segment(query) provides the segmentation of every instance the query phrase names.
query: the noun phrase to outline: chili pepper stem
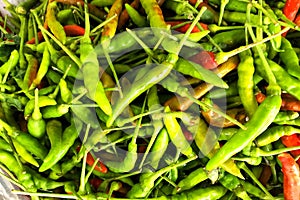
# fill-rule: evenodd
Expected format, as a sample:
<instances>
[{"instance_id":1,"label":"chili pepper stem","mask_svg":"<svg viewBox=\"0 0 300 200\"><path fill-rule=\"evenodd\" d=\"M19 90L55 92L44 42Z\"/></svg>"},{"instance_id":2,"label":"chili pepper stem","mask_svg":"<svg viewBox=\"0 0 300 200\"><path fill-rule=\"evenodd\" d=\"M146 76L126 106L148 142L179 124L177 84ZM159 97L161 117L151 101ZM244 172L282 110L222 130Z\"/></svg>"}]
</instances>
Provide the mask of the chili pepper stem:
<instances>
[{"instance_id":1,"label":"chili pepper stem","mask_svg":"<svg viewBox=\"0 0 300 200\"><path fill-rule=\"evenodd\" d=\"M207 10L207 7L202 7L196 17L193 21L188 29L179 43L177 50L175 51L178 56L180 52L184 44L184 43L188 38L188 37L192 31L193 29L196 25L205 11Z\"/></svg>"},{"instance_id":2,"label":"chili pepper stem","mask_svg":"<svg viewBox=\"0 0 300 200\"><path fill-rule=\"evenodd\" d=\"M44 28L39 19L35 10L31 10L38 24L38 27L42 32L43 33L47 35L59 46L60 46L63 51L79 66L77 67L81 67L82 65L82 64L79 58L70 50L64 45L55 37L46 29Z\"/></svg>"},{"instance_id":3,"label":"chili pepper stem","mask_svg":"<svg viewBox=\"0 0 300 200\"><path fill-rule=\"evenodd\" d=\"M278 149L270 151L265 151L259 148L256 148L251 151L250 155L258 157L259 156L272 156L277 155L282 153L291 151L298 150L300 149L300 146L293 146L295 147L290 147L286 148Z\"/></svg>"},{"instance_id":4,"label":"chili pepper stem","mask_svg":"<svg viewBox=\"0 0 300 200\"><path fill-rule=\"evenodd\" d=\"M224 11L226 6L229 2L229 0L221 0L220 11L218 22L219 27L220 26L222 22L223 14L224 16Z\"/></svg>"},{"instance_id":5,"label":"chili pepper stem","mask_svg":"<svg viewBox=\"0 0 300 200\"><path fill-rule=\"evenodd\" d=\"M239 53L257 46L266 42L276 37L289 30L291 28L286 27L281 31L280 32L268 37L264 38L263 40L257 41L246 46L242 46L238 48L228 52L220 52L216 54L215 59L218 64L221 64L225 62L231 57L235 55L239 54Z\"/></svg>"},{"instance_id":6,"label":"chili pepper stem","mask_svg":"<svg viewBox=\"0 0 300 200\"><path fill-rule=\"evenodd\" d=\"M274 198L269 192L261 183L256 177L253 173L246 165L244 162L238 162L238 166L246 172L255 183L259 186L262 191L272 199L274 199Z\"/></svg>"}]
</instances>

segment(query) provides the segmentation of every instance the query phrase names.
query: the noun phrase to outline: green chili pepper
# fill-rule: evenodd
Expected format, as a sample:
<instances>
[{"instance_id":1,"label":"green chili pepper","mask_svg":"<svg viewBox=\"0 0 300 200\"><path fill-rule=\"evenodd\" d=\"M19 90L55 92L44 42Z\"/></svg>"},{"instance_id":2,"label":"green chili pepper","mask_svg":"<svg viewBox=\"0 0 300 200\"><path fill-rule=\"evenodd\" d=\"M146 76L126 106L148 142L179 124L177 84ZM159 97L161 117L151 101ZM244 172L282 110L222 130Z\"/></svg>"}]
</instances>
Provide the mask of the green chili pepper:
<instances>
[{"instance_id":1,"label":"green chili pepper","mask_svg":"<svg viewBox=\"0 0 300 200\"><path fill-rule=\"evenodd\" d=\"M46 107L41 109L41 112L44 119L55 118L61 117L62 116L68 113L69 111L70 105L64 104L58 104L60 105L48 106Z\"/></svg>"},{"instance_id":2,"label":"green chili pepper","mask_svg":"<svg viewBox=\"0 0 300 200\"><path fill-rule=\"evenodd\" d=\"M276 116L273 122L278 123L279 123L283 121L293 120L299 117L299 113L298 112L290 111L280 111Z\"/></svg>"},{"instance_id":3,"label":"green chili pepper","mask_svg":"<svg viewBox=\"0 0 300 200\"><path fill-rule=\"evenodd\" d=\"M114 4L113 3L116 1L112 0L92 0L91 3L93 5L100 7L110 6Z\"/></svg>"},{"instance_id":4,"label":"green chili pepper","mask_svg":"<svg viewBox=\"0 0 300 200\"><path fill-rule=\"evenodd\" d=\"M238 12L233 12L225 11L223 17L225 21L230 22L234 22L238 23L245 24L245 23L247 19L246 13ZM259 16L254 14L251 14L250 17L250 22L253 24L257 23L261 20L259 20ZM263 20L264 24L270 24L270 19L266 17Z\"/></svg>"},{"instance_id":5,"label":"green chili pepper","mask_svg":"<svg viewBox=\"0 0 300 200\"><path fill-rule=\"evenodd\" d=\"M30 54L27 54L25 53L26 60L28 61L28 65L23 79L24 85L26 88L27 89L29 88L33 81L36 76L37 71L38 69L39 63L37 59L37 58Z\"/></svg>"},{"instance_id":6,"label":"green chili pepper","mask_svg":"<svg viewBox=\"0 0 300 200\"><path fill-rule=\"evenodd\" d=\"M0 150L0 162L4 164L9 170L15 174L20 182L26 189L27 190L32 192L36 192L37 190L34 183L32 179L32 176L22 169L22 168L18 163L14 156L8 152L4 151L5 150Z\"/></svg>"},{"instance_id":7,"label":"green chili pepper","mask_svg":"<svg viewBox=\"0 0 300 200\"><path fill-rule=\"evenodd\" d=\"M166 8L172 10L177 14L183 16L187 16L187 18L190 18L197 10L190 5L187 1L177 2L179 1L168 0L162 5Z\"/></svg>"},{"instance_id":8,"label":"green chili pepper","mask_svg":"<svg viewBox=\"0 0 300 200\"><path fill-rule=\"evenodd\" d=\"M153 27L163 28L167 28L167 24L165 23L164 18L162 12L162 11L156 0L141 0L140 2L142 6L145 10L147 15L150 22L150 26Z\"/></svg>"},{"instance_id":9,"label":"green chili pepper","mask_svg":"<svg viewBox=\"0 0 300 200\"><path fill-rule=\"evenodd\" d=\"M278 140L281 137L285 135L290 135L295 133L299 133L300 131L300 129L296 128L292 126L275 126L268 129L256 139L256 144L259 146L264 146Z\"/></svg>"},{"instance_id":10,"label":"green chili pepper","mask_svg":"<svg viewBox=\"0 0 300 200\"><path fill-rule=\"evenodd\" d=\"M36 89L35 92L35 101L34 108L33 112L31 116L28 120L27 126L28 130L29 133L33 136L37 138L40 138L44 136L46 129L46 123L42 117L42 115L39 108L38 99L38 89Z\"/></svg>"},{"instance_id":11,"label":"green chili pepper","mask_svg":"<svg viewBox=\"0 0 300 200\"><path fill-rule=\"evenodd\" d=\"M178 192L182 192L182 191L191 189L195 186L208 178L207 172L202 168L199 168L195 170L188 174L185 178L181 179L179 183L177 184L177 188L174 189L173 194Z\"/></svg>"},{"instance_id":12,"label":"green chili pepper","mask_svg":"<svg viewBox=\"0 0 300 200\"><path fill-rule=\"evenodd\" d=\"M64 44L66 43L66 34L62 25L57 21L55 13L55 9L57 8L56 2L54 1L50 3L49 3L47 7L47 11L46 14L45 19L47 23L49 28L55 37Z\"/></svg>"},{"instance_id":13,"label":"green chili pepper","mask_svg":"<svg viewBox=\"0 0 300 200\"><path fill-rule=\"evenodd\" d=\"M47 170L54 166L57 162L61 160L68 151L70 147L71 147L78 136L78 131L80 131L82 124L77 122L76 121L76 126L74 121L72 121L70 126L69 126L62 132L61 126L61 122L60 122L56 120L52 120L47 123L47 134L50 140L51 146L51 148L49 152L42 162L44 163L40 166L39 171L42 172Z\"/></svg>"},{"instance_id":14,"label":"green chili pepper","mask_svg":"<svg viewBox=\"0 0 300 200\"><path fill-rule=\"evenodd\" d=\"M280 59L281 59L283 63L285 68L289 74L299 79L300 79L300 74L299 69L300 69L298 57L289 40L282 38L282 43L281 48L283 51L284 52L279 52Z\"/></svg>"},{"instance_id":15,"label":"green chili pepper","mask_svg":"<svg viewBox=\"0 0 300 200\"><path fill-rule=\"evenodd\" d=\"M238 129L236 128L223 128L220 132L218 139L219 140L226 140L226 141L230 139L233 135L237 133Z\"/></svg>"},{"instance_id":16,"label":"green chili pepper","mask_svg":"<svg viewBox=\"0 0 300 200\"><path fill-rule=\"evenodd\" d=\"M15 148L17 153L19 154L22 159L36 167L39 167L39 165L32 155L18 142L16 140L12 140L13 142L14 148Z\"/></svg>"},{"instance_id":17,"label":"green chili pepper","mask_svg":"<svg viewBox=\"0 0 300 200\"><path fill-rule=\"evenodd\" d=\"M210 171L210 170L214 169L227 160L235 154L239 152L251 142L265 130L272 122L279 111L281 104L281 97L277 95L272 96L268 96L258 108L251 119L244 125L248 128L245 130L241 129L227 141L223 147L210 159L205 168Z\"/></svg>"},{"instance_id":18,"label":"green chili pepper","mask_svg":"<svg viewBox=\"0 0 300 200\"><path fill-rule=\"evenodd\" d=\"M0 74L4 75L4 74L9 72L10 71L18 64L19 60L19 54L18 50L13 50L11 53L9 58L6 63L5 63L1 66L0 67Z\"/></svg>"},{"instance_id":19,"label":"green chili pepper","mask_svg":"<svg viewBox=\"0 0 300 200\"><path fill-rule=\"evenodd\" d=\"M188 61L188 60L181 58L179 58L174 67L175 70L183 74L192 76L192 77L205 81L205 82L213 84L215 86L223 88L227 88L228 87L226 83L219 77L216 74L196 63Z\"/></svg>"},{"instance_id":20,"label":"green chili pepper","mask_svg":"<svg viewBox=\"0 0 300 200\"><path fill-rule=\"evenodd\" d=\"M98 105L104 112L105 113L110 116L112 112L110 103L109 102L105 94L104 88L102 83L99 79L99 65L97 55L92 45L90 37L90 28L89 17L87 12L85 12L85 33L83 37L81 37L80 42L81 43L80 48L80 59L83 64L81 67L84 79L84 84L88 91L88 97L96 102ZM85 10L87 10L87 5L85 5Z\"/></svg>"},{"instance_id":21,"label":"green chili pepper","mask_svg":"<svg viewBox=\"0 0 300 200\"><path fill-rule=\"evenodd\" d=\"M240 62L237 68L238 72L238 89L241 100L242 103L246 111L250 118L251 118L257 109L258 105L254 95L254 89L253 76L255 68L254 67L254 60L250 53L250 56L248 51L239 54L240 60Z\"/></svg>"},{"instance_id":22,"label":"green chili pepper","mask_svg":"<svg viewBox=\"0 0 300 200\"><path fill-rule=\"evenodd\" d=\"M12 152L13 151L9 143L4 140L4 139L0 137L0 142L1 146L0 144L0 149L8 152Z\"/></svg>"},{"instance_id":23,"label":"green chili pepper","mask_svg":"<svg viewBox=\"0 0 300 200\"><path fill-rule=\"evenodd\" d=\"M241 184L242 184L244 189L245 189L245 191L252 195L261 199L269 199L269 197L257 187L246 181L240 180Z\"/></svg>"},{"instance_id":24,"label":"green chili pepper","mask_svg":"<svg viewBox=\"0 0 300 200\"><path fill-rule=\"evenodd\" d=\"M139 181L141 182L135 184L127 194L127 197L132 198L144 198L148 193L154 186L154 182L163 174L174 168L184 165L189 162L195 159L197 157L195 156L190 158L189 158L181 162L167 166L153 173L149 173L143 176L143 179Z\"/></svg>"},{"instance_id":25,"label":"green chili pepper","mask_svg":"<svg viewBox=\"0 0 300 200\"><path fill-rule=\"evenodd\" d=\"M108 118L107 123L107 127L110 127L113 123L114 121L120 114L128 104L132 102L135 98L154 85L160 81L168 75L173 67L177 61L178 57L176 54L169 54L165 61L163 63L156 66L152 68L152 70L146 74L141 78L135 81L131 86L132 87L123 92L123 97L121 98L116 102L112 106L113 111L111 116ZM155 74L157 75L153 76L152 77L152 73Z\"/></svg>"},{"instance_id":26,"label":"green chili pepper","mask_svg":"<svg viewBox=\"0 0 300 200\"><path fill-rule=\"evenodd\" d=\"M166 115L163 120L169 135L170 139L178 149L179 151L188 157L192 157L196 155L195 154L193 151L193 150L188 142L185 137L183 133L179 123L178 123L176 118L170 115L166 114ZM170 108L168 107L166 107L165 112L170 112Z\"/></svg>"},{"instance_id":27,"label":"green chili pepper","mask_svg":"<svg viewBox=\"0 0 300 200\"><path fill-rule=\"evenodd\" d=\"M42 60L38 70L35 78L32 83L32 86L30 86L30 89L35 87L39 85L41 81L46 74L50 65L51 60L50 55L50 54L47 47L45 47L44 50Z\"/></svg>"},{"instance_id":28,"label":"green chili pepper","mask_svg":"<svg viewBox=\"0 0 300 200\"><path fill-rule=\"evenodd\" d=\"M219 199L226 193L227 189L221 186L209 186L211 187L195 189L176 195L172 196L170 196L169 195L170 199L175 200L190 199L201 200L208 199L215 200ZM168 199L168 196L167 197L164 199Z\"/></svg>"},{"instance_id":29,"label":"green chili pepper","mask_svg":"<svg viewBox=\"0 0 300 200\"><path fill-rule=\"evenodd\" d=\"M61 98L64 103L71 103L71 102L73 98L72 90L71 92L70 89L68 87L67 83L65 79L61 79L59 83L60 92Z\"/></svg>"},{"instance_id":30,"label":"green chili pepper","mask_svg":"<svg viewBox=\"0 0 300 200\"><path fill-rule=\"evenodd\" d=\"M159 133L156 138L154 143L151 149L151 154L147 157L147 161L149 161L150 165L155 169L157 169L161 160L162 156L163 156L164 152L166 152L169 142L169 136L167 131L164 127Z\"/></svg>"},{"instance_id":31,"label":"green chili pepper","mask_svg":"<svg viewBox=\"0 0 300 200\"><path fill-rule=\"evenodd\" d=\"M268 60L268 62L273 73L276 78L278 84L281 88L294 96L299 100L300 100L300 95L299 91L300 85L300 81L297 79L288 74L280 65L275 62L271 60Z\"/></svg>"},{"instance_id":32,"label":"green chili pepper","mask_svg":"<svg viewBox=\"0 0 300 200\"><path fill-rule=\"evenodd\" d=\"M26 0L24 1L23 1L17 5L17 7L15 9L17 13L24 15L26 15L29 10L35 5L36 5L36 1L34 0Z\"/></svg>"},{"instance_id":33,"label":"green chili pepper","mask_svg":"<svg viewBox=\"0 0 300 200\"><path fill-rule=\"evenodd\" d=\"M128 4L126 2L125 7L126 9L128 14L133 22L133 23L139 27L143 27L147 26L147 22L146 17L143 16L139 14L139 12L137 11L132 7Z\"/></svg>"},{"instance_id":34,"label":"green chili pepper","mask_svg":"<svg viewBox=\"0 0 300 200\"><path fill-rule=\"evenodd\" d=\"M82 72L79 69L78 65L68 56L63 56L58 59L56 64L57 68L61 70L65 73L68 68L70 67L69 72L68 70L67 76L70 76L79 80L82 80L83 78Z\"/></svg>"},{"instance_id":35,"label":"green chili pepper","mask_svg":"<svg viewBox=\"0 0 300 200\"><path fill-rule=\"evenodd\" d=\"M248 3L243 1L235 0L231 0L226 4L225 9L227 10L241 12L246 12ZM220 1L218 0L209 0L208 3L211 4L220 6ZM252 13L256 13L258 11L253 7L251 7L251 11Z\"/></svg>"},{"instance_id":36,"label":"green chili pepper","mask_svg":"<svg viewBox=\"0 0 300 200\"><path fill-rule=\"evenodd\" d=\"M218 142L217 141L217 136L215 132L210 128L206 125L205 121L203 120L199 117L197 117L197 127L195 135L195 142L197 146L203 155L209 158L213 157L215 153L219 150L220 147ZM243 176L233 160L232 161L231 159L224 163L221 166L225 171L243 179Z\"/></svg>"},{"instance_id":37,"label":"green chili pepper","mask_svg":"<svg viewBox=\"0 0 300 200\"><path fill-rule=\"evenodd\" d=\"M47 96L39 96L38 99L38 107L43 107L48 106L55 105L58 103L55 100ZM35 108L35 99L30 99L32 100L29 100L25 106L24 111L24 118L27 119L31 115Z\"/></svg>"},{"instance_id":38,"label":"green chili pepper","mask_svg":"<svg viewBox=\"0 0 300 200\"><path fill-rule=\"evenodd\" d=\"M86 124L90 124L91 127L96 129L97 128L98 128L100 124L99 123L97 119L96 114L92 112L92 110L90 108L86 107L82 104L76 104L78 105L73 105L71 108L72 111L78 118L79 119Z\"/></svg>"},{"instance_id":39,"label":"green chili pepper","mask_svg":"<svg viewBox=\"0 0 300 200\"><path fill-rule=\"evenodd\" d=\"M24 47L25 39L27 34L26 29L27 31L27 18L25 16L21 15L19 17L21 24L19 35L19 36L21 40L20 39L19 56L19 64L21 69L25 69L27 68L27 64L24 54Z\"/></svg>"},{"instance_id":40,"label":"green chili pepper","mask_svg":"<svg viewBox=\"0 0 300 200\"><path fill-rule=\"evenodd\" d=\"M44 159L47 154L48 151L46 147L41 144L39 140L38 140L32 136L30 134L18 131L14 133L18 135L14 137L16 141L20 143L28 151L34 155L38 158L42 160Z\"/></svg>"},{"instance_id":41,"label":"green chili pepper","mask_svg":"<svg viewBox=\"0 0 300 200\"><path fill-rule=\"evenodd\" d=\"M60 10L57 14L56 16L58 21L62 24L67 25L75 24L75 21L73 11L72 9L63 9L65 10Z\"/></svg>"},{"instance_id":42,"label":"green chili pepper","mask_svg":"<svg viewBox=\"0 0 300 200\"><path fill-rule=\"evenodd\" d=\"M31 174L32 176L32 178L37 188L43 190L50 190L58 188L65 185L67 183L65 182L57 182L52 180L48 178L43 177L42 175L38 173L30 167L26 166L25 168L27 172Z\"/></svg>"},{"instance_id":43,"label":"green chili pepper","mask_svg":"<svg viewBox=\"0 0 300 200\"><path fill-rule=\"evenodd\" d=\"M147 159L147 160L154 169L158 169L159 163L164 153L167 149L169 143L169 139L167 131L163 127L163 123L161 119L156 119L152 114L151 116L154 130L153 130L151 138L147 146L145 153L141 162L140 167L142 166L144 160ZM147 104L149 111L151 111L161 107L159 99L157 92L157 88L158 87L154 86L150 88L147 98ZM152 154L148 155L150 150Z\"/></svg>"}]
</instances>

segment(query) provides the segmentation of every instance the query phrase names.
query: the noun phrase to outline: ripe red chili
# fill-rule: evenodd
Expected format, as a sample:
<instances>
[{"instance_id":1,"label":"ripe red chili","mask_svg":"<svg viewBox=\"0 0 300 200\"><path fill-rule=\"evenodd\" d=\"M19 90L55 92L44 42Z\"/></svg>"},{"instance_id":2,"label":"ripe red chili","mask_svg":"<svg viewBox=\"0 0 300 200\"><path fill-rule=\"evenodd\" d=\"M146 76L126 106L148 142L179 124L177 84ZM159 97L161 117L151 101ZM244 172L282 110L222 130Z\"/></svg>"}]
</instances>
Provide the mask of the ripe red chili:
<instances>
[{"instance_id":1,"label":"ripe red chili","mask_svg":"<svg viewBox=\"0 0 300 200\"><path fill-rule=\"evenodd\" d=\"M281 95L282 99L281 110L287 110L299 112L300 110L300 101L295 98L292 96L286 93L284 93ZM259 93L257 94L256 95L256 99L258 103L261 103L266 97L263 93Z\"/></svg>"},{"instance_id":2,"label":"ripe red chili","mask_svg":"<svg viewBox=\"0 0 300 200\"><path fill-rule=\"evenodd\" d=\"M289 20L294 21L300 7L300 1L298 0L286 0L285 7L284 5L283 12L284 14ZM288 33L286 32L282 34L284 36Z\"/></svg>"},{"instance_id":3,"label":"ripe red chili","mask_svg":"<svg viewBox=\"0 0 300 200\"><path fill-rule=\"evenodd\" d=\"M106 166L100 161L99 160L94 169L98 171L103 173L107 173L108 170ZM86 163L90 166L94 166L93 165L95 162L95 160L90 152L88 152L87 155ZM80 147L82 146L78 146L76 149L78 153L80 151Z\"/></svg>"},{"instance_id":4,"label":"ripe red chili","mask_svg":"<svg viewBox=\"0 0 300 200\"><path fill-rule=\"evenodd\" d=\"M295 18L300 7L300 1L298 0L286 0L286 1L285 5L283 9L283 13L284 13L286 17L292 21L294 21Z\"/></svg>"},{"instance_id":5,"label":"ripe red chili","mask_svg":"<svg viewBox=\"0 0 300 200\"><path fill-rule=\"evenodd\" d=\"M284 176L283 181L283 185L284 199L289 200L299 200L300 198L300 173L299 166L295 161L293 157L288 153L283 153L279 155L278 154L278 158L282 164L282 171Z\"/></svg>"},{"instance_id":6,"label":"ripe red chili","mask_svg":"<svg viewBox=\"0 0 300 200\"><path fill-rule=\"evenodd\" d=\"M291 147L300 146L300 138L299 134L292 134L294 135L286 136L281 137L281 140L283 144L287 147ZM296 150L289 152L295 157L299 155L300 155L300 150ZM297 163L300 164L300 160L298 160Z\"/></svg>"},{"instance_id":7,"label":"ripe red chili","mask_svg":"<svg viewBox=\"0 0 300 200\"><path fill-rule=\"evenodd\" d=\"M103 181L104 180L102 180L98 178L93 178L89 180L89 182L91 185L95 190L96 192L97 190Z\"/></svg>"},{"instance_id":8,"label":"ripe red chili","mask_svg":"<svg viewBox=\"0 0 300 200\"><path fill-rule=\"evenodd\" d=\"M189 24L186 24L180 27L175 29L177 31L182 32L180 33L185 33L188 29L190 27L191 23L187 23ZM166 23L172 26L172 27L182 23L184 23L184 21L167 21ZM192 33L198 32L202 31L196 26L192 29ZM206 24L202 23L199 24L201 25L203 29L208 30L208 26Z\"/></svg>"},{"instance_id":9,"label":"ripe red chili","mask_svg":"<svg viewBox=\"0 0 300 200\"><path fill-rule=\"evenodd\" d=\"M107 168L102 162L98 161L98 162L94 169L98 171L103 173L107 173L108 169L107 171ZM95 160L91 154L89 152L87 155L87 159L86 161L89 166L92 166L94 164Z\"/></svg>"},{"instance_id":10,"label":"ripe red chili","mask_svg":"<svg viewBox=\"0 0 300 200\"><path fill-rule=\"evenodd\" d=\"M213 69L218 67L218 65L215 59L215 56L213 52L205 51L200 51L200 52L192 56L187 60L189 60L198 64L202 66L207 69Z\"/></svg>"},{"instance_id":11,"label":"ripe red chili","mask_svg":"<svg viewBox=\"0 0 300 200\"><path fill-rule=\"evenodd\" d=\"M298 14L295 19L294 22L297 26L300 26L300 14Z\"/></svg>"}]
</instances>

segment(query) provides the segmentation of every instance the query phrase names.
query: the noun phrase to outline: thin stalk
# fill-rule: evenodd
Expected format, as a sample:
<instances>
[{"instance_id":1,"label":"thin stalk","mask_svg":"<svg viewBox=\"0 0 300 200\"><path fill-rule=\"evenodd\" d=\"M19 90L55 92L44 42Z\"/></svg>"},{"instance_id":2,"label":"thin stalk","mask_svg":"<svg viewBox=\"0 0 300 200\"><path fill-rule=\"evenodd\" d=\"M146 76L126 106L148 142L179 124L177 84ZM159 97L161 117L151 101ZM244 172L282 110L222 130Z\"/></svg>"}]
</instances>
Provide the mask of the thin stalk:
<instances>
[{"instance_id":1,"label":"thin stalk","mask_svg":"<svg viewBox=\"0 0 300 200\"><path fill-rule=\"evenodd\" d=\"M256 177L253 173L246 165L244 162L238 162L238 166L246 172L250 177L260 188L263 192L272 199L274 199L274 198L269 192Z\"/></svg>"},{"instance_id":2,"label":"thin stalk","mask_svg":"<svg viewBox=\"0 0 300 200\"><path fill-rule=\"evenodd\" d=\"M203 14L207 9L206 7L202 7L196 17L191 24L188 29L185 33L183 37L179 43L178 48L176 53L178 56L185 42L188 38L193 29L199 21L201 17Z\"/></svg>"}]
</instances>

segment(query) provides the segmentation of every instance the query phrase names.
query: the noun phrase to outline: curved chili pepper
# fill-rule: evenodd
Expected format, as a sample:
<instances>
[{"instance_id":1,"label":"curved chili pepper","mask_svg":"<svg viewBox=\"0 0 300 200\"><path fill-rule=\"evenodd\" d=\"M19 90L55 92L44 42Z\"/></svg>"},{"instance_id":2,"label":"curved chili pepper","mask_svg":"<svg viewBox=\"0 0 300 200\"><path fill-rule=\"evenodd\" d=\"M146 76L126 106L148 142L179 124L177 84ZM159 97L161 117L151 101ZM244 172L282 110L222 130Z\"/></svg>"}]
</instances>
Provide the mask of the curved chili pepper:
<instances>
[{"instance_id":1,"label":"curved chili pepper","mask_svg":"<svg viewBox=\"0 0 300 200\"><path fill-rule=\"evenodd\" d=\"M284 65L284 66L289 74L299 79L300 79L300 69L299 62L297 54L293 48L291 43L290 42L290 41L285 38L282 38L282 43L281 48L283 51L284 52L279 52L280 59L281 59Z\"/></svg>"},{"instance_id":2,"label":"curved chili pepper","mask_svg":"<svg viewBox=\"0 0 300 200\"><path fill-rule=\"evenodd\" d=\"M99 160L94 169L98 171L103 173L107 173L108 170L106 166L100 161ZM90 152L87 155L87 159L86 161L89 166L93 166L95 162L95 160Z\"/></svg>"},{"instance_id":3,"label":"curved chili pepper","mask_svg":"<svg viewBox=\"0 0 300 200\"><path fill-rule=\"evenodd\" d=\"M283 9L283 13L284 13L286 17L292 21L294 21L295 18L297 14L300 7L300 2L297 0L286 0L286 1L285 5Z\"/></svg>"},{"instance_id":4,"label":"curved chili pepper","mask_svg":"<svg viewBox=\"0 0 300 200\"><path fill-rule=\"evenodd\" d=\"M300 139L299 134L291 134L293 135L285 136L281 137L281 140L283 144L287 147L289 147L300 146ZM295 151L291 151L291 154L296 157L300 155L300 150L293 150ZM300 164L300 160L296 161Z\"/></svg>"},{"instance_id":5,"label":"curved chili pepper","mask_svg":"<svg viewBox=\"0 0 300 200\"><path fill-rule=\"evenodd\" d=\"M252 117L245 125L247 128L247 130L240 129L235 135L228 140L225 144L209 161L206 166L206 170L210 170L214 169L227 160L235 154L239 152L251 142L265 130L272 122L279 111L281 103L281 98L277 95L272 95L274 96L269 96L265 99L264 104L260 104L257 110Z\"/></svg>"},{"instance_id":6,"label":"curved chili pepper","mask_svg":"<svg viewBox=\"0 0 300 200\"><path fill-rule=\"evenodd\" d=\"M300 133L300 129L296 128L292 126L274 126L268 129L256 139L256 144L259 146L264 146L276 141L282 137L284 136L288 136L296 133Z\"/></svg>"},{"instance_id":7,"label":"curved chili pepper","mask_svg":"<svg viewBox=\"0 0 300 200\"><path fill-rule=\"evenodd\" d=\"M278 159L279 159L282 165L282 170L284 177L283 184L283 188L284 198L287 200L294 200L299 199L300 195L300 173L299 166L291 155L287 153L283 153L279 155L278 154Z\"/></svg>"},{"instance_id":8,"label":"curved chili pepper","mask_svg":"<svg viewBox=\"0 0 300 200\"><path fill-rule=\"evenodd\" d=\"M131 19L133 23L139 27L143 27L147 26L147 21L146 17L139 14L140 13L128 4L125 4L125 9L126 7L127 12Z\"/></svg>"},{"instance_id":9,"label":"curved chili pepper","mask_svg":"<svg viewBox=\"0 0 300 200\"><path fill-rule=\"evenodd\" d=\"M254 87L253 76L255 68L254 65L254 60L248 50L239 54L240 60L240 62L237 68L238 72L238 91L243 105L249 117L252 117L258 106L254 95Z\"/></svg>"},{"instance_id":10,"label":"curved chili pepper","mask_svg":"<svg viewBox=\"0 0 300 200\"><path fill-rule=\"evenodd\" d=\"M192 157L196 155L195 154L189 143L186 139L183 133L179 123L178 123L176 118L172 116L171 116L166 113L166 117L164 117L164 123L168 132L170 139L174 144L179 151L188 157ZM166 107L165 112L170 112L170 108Z\"/></svg>"},{"instance_id":11,"label":"curved chili pepper","mask_svg":"<svg viewBox=\"0 0 300 200\"><path fill-rule=\"evenodd\" d=\"M33 112L31 116L28 120L27 126L28 130L29 133L33 136L37 138L39 138L43 137L46 131L46 123L42 117L42 115L39 108L38 101L38 89L36 89L35 92L35 99L34 108Z\"/></svg>"}]
</instances>

